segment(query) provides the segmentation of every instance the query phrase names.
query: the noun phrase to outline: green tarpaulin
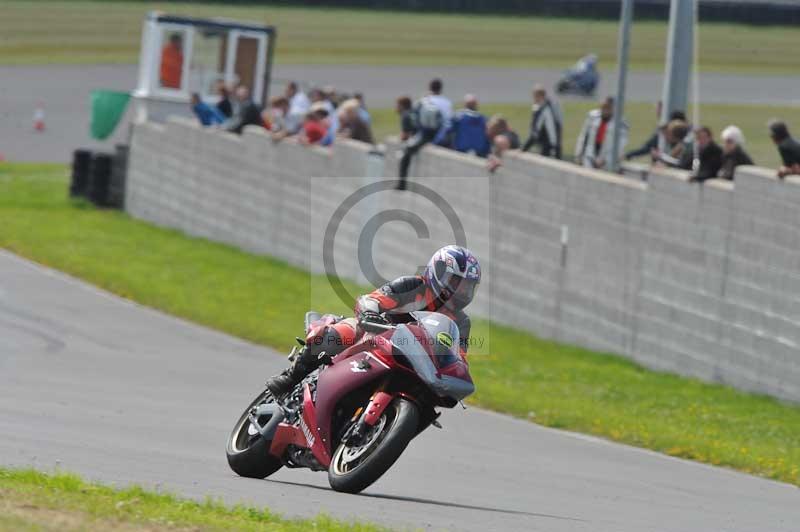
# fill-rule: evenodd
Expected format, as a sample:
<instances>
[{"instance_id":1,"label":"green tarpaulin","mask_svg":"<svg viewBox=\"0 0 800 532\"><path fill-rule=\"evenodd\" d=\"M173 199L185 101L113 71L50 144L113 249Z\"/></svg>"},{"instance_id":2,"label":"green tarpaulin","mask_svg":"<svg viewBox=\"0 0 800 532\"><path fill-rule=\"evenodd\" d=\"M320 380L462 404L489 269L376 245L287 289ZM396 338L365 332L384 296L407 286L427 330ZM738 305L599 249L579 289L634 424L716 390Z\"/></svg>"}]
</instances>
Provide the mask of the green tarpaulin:
<instances>
[{"instance_id":1,"label":"green tarpaulin","mask_svg":"<svg viewBox=\"0 0 800 532\"><path fill-rule=\"evenodd\" d=\"M103 90L96 90L91 92L91 112L90 129L92 138L99 140L103 140L112 134L124 113L130 97L128 93Z\"/></svg>"}]
</instances>

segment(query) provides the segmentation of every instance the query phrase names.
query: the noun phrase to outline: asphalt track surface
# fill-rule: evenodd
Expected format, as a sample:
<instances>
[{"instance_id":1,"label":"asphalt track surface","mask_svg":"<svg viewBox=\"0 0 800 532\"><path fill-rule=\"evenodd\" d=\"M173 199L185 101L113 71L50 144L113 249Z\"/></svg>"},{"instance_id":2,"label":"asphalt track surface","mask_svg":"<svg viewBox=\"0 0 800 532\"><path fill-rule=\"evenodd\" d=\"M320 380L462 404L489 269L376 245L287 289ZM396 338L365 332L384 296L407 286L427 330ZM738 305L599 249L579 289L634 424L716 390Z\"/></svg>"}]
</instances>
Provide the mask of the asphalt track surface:
<instances>
[{"instance_id":1,"label":"asphalt track surface","mask_svg":"<svg viewBox=\"0 0 800 532\"><path fill-rule=\"evenodd\" d=\"M9 160L68 162L75 147L108 147L127 138L128 129L124 122L112 138L103 145L89 140L89 93L94 89L133 90L138 70L135 65L52 65L48 66L0 66L0 154ZM295 79L310 85L332 85L343 90L362 90L366 96L368 105L375 107L391 107L397 95L407 94L413 97L423 94L429 80L438 76L444 78L446 94L458 102L465 93L475 93L481 101L499 103L527 102L530 98L530 88L535 81L552 87L561 74L558 70L478 67L406 67L339 65L276 65L274 72L276 83L271 89L272 94L280 93L286 80ZM738 103L784 105L800 105L800 95L790 87L800 87L800 76L758 76L708 73L701 76L700 91L701 101L708 103ZM630 101L654 102L660 99L661 73L631 72L627 94ZM32 126L34 109L41 104L45 110L46 132L35 132ZM614 92L614 72L606 72L598 96Z\"/></svg>"},{"instance_id":2,"label":"asphalt track surface","mask_svg":"<svg viewBox=\"0 0 800 532\"><path fill-rule=\"evenodd\" d=\"M429 429L413 441L393 470L358 497L330 491L325 474L283 469L266 481L240 478L229 471L223 451L230 427L267 377L286 362L278 353L131 303L0 250L0 465L70 470L92 479L119 485L137 483L195 498L219 497L227 501L265 505L288 516L307 516L323 511L341 518L366 520L404 528L489 531L536 530L561 531L796 531L800 516L800 491L795 487L562 431L558 431L473 408L444 412L443 430ZM286 331L287 341L296 331Z\"/></svg>"}]
</instances>

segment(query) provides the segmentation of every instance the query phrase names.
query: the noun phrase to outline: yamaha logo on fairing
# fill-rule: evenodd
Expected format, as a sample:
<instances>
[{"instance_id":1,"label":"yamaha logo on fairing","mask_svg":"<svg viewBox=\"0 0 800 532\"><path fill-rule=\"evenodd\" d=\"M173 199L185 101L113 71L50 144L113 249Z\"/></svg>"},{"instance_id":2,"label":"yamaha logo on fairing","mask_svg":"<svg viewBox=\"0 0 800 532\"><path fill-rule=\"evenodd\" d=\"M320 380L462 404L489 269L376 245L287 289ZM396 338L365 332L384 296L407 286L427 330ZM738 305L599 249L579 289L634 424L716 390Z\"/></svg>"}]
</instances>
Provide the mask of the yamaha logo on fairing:
<instances>
[{"instance_id":1,"label":"yamaha logo on fairing","mask_svg":"<svg viewBox=\"0 0 800 532\"><path fill-rule=\"evenodd\" d=\"M300 427L307 441L309 447L313 446L315 442L315 438L312 434L309 428L306 424L303 418L301 416L300 421Z\"/></svg>"}]
</instances>

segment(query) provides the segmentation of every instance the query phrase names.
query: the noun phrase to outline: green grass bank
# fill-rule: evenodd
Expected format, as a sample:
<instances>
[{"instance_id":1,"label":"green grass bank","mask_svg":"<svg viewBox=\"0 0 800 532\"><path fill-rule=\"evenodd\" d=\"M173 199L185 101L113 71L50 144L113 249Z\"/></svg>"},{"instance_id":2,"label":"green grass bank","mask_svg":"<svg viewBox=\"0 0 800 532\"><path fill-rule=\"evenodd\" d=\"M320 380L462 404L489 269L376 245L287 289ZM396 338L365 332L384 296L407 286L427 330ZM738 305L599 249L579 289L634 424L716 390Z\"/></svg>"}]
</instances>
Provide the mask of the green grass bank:
<instances>
[{"instance_id":1,"label":"green grass bank","mask_svg":"<svg viewBox=\"0 0 800 532\"><path fill-rule=\"evenodd\" d=\"M311 298L310 285L321 280L283 263L137 221L120 212L100 210L66 199L67 169L61 165L0 163L0 247L76 276L122 296L208 326L265 345L288 351L294 331L301 328L303 314L309 307L343 313L350 311L334 297ZM619 357L555 343L515 330L478 320L472 333L490 338L491 355L471 357L472 372L478 387L471 403L550 426L588 433L677 456L733 468L800 485L800 407L687 378L649 371Z\"/></svg>"},{"instance_id":2,"label":"green grass bank","mask_svg":"<svg viewBox=\"0 0 800 532\"><path fill-rule=\"evenodd\" d=\"M104 532L108 531L133 532L191 531L196 532L237 531L304 532L312 530L339 532L377 532L388 529L361 523L349 523L322 515L311 519L286 519L265 509L242 505L228 506L213 500L199 502L183 499L167 493L158 493L137 487L118 489L96 483L86 482L76 475L63 473L47 474L27 469L12 469L0 468L0 532Z\"/></svg>"}]
</instances>

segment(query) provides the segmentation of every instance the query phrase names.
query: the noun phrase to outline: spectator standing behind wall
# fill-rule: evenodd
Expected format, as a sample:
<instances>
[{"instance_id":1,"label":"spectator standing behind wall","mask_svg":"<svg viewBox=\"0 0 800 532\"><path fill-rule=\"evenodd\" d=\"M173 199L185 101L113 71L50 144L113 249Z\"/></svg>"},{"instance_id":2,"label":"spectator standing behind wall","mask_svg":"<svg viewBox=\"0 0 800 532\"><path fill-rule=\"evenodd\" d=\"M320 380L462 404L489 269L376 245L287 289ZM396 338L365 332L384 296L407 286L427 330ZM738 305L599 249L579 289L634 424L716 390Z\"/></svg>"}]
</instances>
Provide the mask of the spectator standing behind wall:
<instances>
[{"instance_id":1,"label":"spectator standing behind wall","mask_svg":"<svg viewBox=\"0 0 800 532\"><path fill-rule=\"evenodd\" d=\"M698 162L697 167L693 172L690 180L694 182L701 182L716 177L722 166L722 159L723 153L721 148L714 140L713 134L710 128L706 126L702 126L697 129L695 133L695 141L697 148L697 156ZM693 158L692 150L687 150L688 155Z\"/></svg>"},{"instance_id":2,"label":"spectator standing behind wall","mask_svg":"<svg viewBox=\"0 0 800 532\"><path fill-rule=\"evenodd\" d=\"M329 126L326 122L328 115L327 110L321 106L316 107L312 106L312 110L308 112L304 122L302 131L299 137L299 142L306 145L313 144L318 144L323 139L327 132Z\"/></svg>"},{"instance_id":3,"label":"spectator standing behind wall","mask_svg":"<svg viewBox=\"0 0 800 532\"><path fill-rule=\"evenodd\" d=\"M205 126L218 125L224 122L225 118L219 110L215 107L213 107L202 101L198 93L192 93L191 98L191 107L192 111L204 127Z\"/></svg>"},{"instance_id":4,"label":"spectator standing behind wall","mask_svg":"<svg viewBox=\"0 0 800 532\"><path fill-rule=\"evenodd\" d=\"M434 138L434 143L441 144L444 140L445 134L451 126L451 122L453 114L453 106L451 101L442 94L443 88L443 82L440 78L435 78L429 82L429 94L423 99L432 104L441 112L442 124L441 137Z\"/></svg>"},{"instance_id":5,"label":"spectator standing behind wall","mask_svg":"<svg viewBox=\"0 0 800 532\"><path fill-rule=\"evenodd\" d=\"M575 155L575 163L590 168L604 168L610 159L614 134L613 118L614 114L614 101L613 97L607 97L599 109L591 110L588 114L576 142ZM627 142L628 127L624 120L621 122L622 130L620 134L619 155L622 156Z\"/></svg>"},{"instance_id":6,"label":"spectator standing behind wall","mask_svg":"<svg viewBox=\"0 0 800 532\"><path fill-rule=\"evenodd\" d=\"M357 99L353 98L343 102L338 109L339 135L343 137L371 144L373 143L373 139L369 124L363 121L359 112L360 104Z\"/></svg>"},{"instance_id":7,"label":"spectator standing behind wall","mask_svg":"<svg viewBox=\"0 0 800 532\"><path fill-rule=\"evenodd\" d=\"M431 142L438 144L443 142L450 127L452 116L452 102L441 94L443 87L442 81L437 78L430 81L429 88L430 92L414 105L412 111L417 129L416 133L405 142L402 155L399 164L399 174L400 180L397 188L403 191L406 187L406 180L412 157L426 144Z\"/></svg>"},{"instance_id":8,"label":"spectator standing behind wall","mask_svg":"<svg viewBox=\"0 0 800 532\"><path fill-rule=\"evenodd\" d=\"M182 36L178 33L172 33L166 46L162 49L160 69L160 85L165 88L180 89L181 87L183 63L182 42Z\"/></svg>"},{"instance_id":9,"label":"spectator standing behind wall","mask_svg":"<svg viewBox=\"0 0 800 532\"><path fill-rule=\"evenodd\" d=\"M498 167L502 165L502 157L505 152L509 150L519 149L520 143L517 133L511 129L506 119L500 115L494 115L489 121L487 128L487 134L489 137L492 145L491 149L492 153L487 162L487 168L490 172L494 172Z\"/></svg>"},{"instance_id":10,"label":"spectator standing behind wall","mask_svg":"<svg viewBox=\"0 0 800 532\"><path fill-rule=\"evenodd\" d=\"M721 134L723 145L722 165L718 175L719 179L733 180L736 167L742 165L754 165L753 161L748 154L744 151L745 139L743 133L738 127L731 125L724 129Z\"/></svg>"},{"instance_id":11,"label":"spectator standing behind wall","mask_svg":"<svg viewBox=\"0 0 800 532\"><path fill-rule=\"evenodd\" d=\"M233 103L231 99L230 92L223 80L218 80L216 86L216 91L219 96L219 99L216 105L216 109L227 119L233 117Z\"/></svg>"},{"instance_id":12,"label":"spectator standing behind wall","mask_svg":"<svg viewBox=\"0 0 800 532\"><path fill-rule=\"evenodd\" d=\"M269 128L276 140L285 136L286 132L285 120L288 113L289 105L288 100L283 96L272 97L270 103L270 107L268 111L268 120L265 121L270 123Z\"/></svg>"},{"instance_id":13,"label":"spectator standing behind wall","mask_svg":"<svg viewBox=\"0 0 800 532\"><path fill-rule=\"evenodd\" d=\"M504 149L520 149L520 142L518 134L511 128L506 118L501 115L497 114L491 117L487 126L487 133L492 144L493 151L497 152L499 146L501 151Z\"/></svg>"},{"instance_id":14,"label":"spectator standing behind wall","mask_svg":"<svg viewBox=\"0 0 800 532\"><path fill-rule=\"evenodd\" d=\"M322 91L326 101L330 102L335 108L340 100L340 98L334 86L330 85L327 85L322 88Z\"/></svg>"},{"instance_id":15,"label":"spectator standing behind wall","mask_svg":"<svg viewBox=\"0 0 800 532\"><path fill-rule=\"evenodd\" d=\"M236 98L236 114L228 125L227 129L231 132L241 134L245 126L250 125L254 125L263 126L263 120L261 116L261 109L250 97L250 92L247 86L241 85L236 88L235 94Z\"/></svg>"},{"instance_id":16,"label":"spectator standing behind wall","mask_svg":"<svg viewBox=\"0 0 800 532\"><path fill-rule=\"evenodd\" d=\"M452 119L452 146L455 150L466 153L472 153L480 157L486 157L490 150L490 144L487 132L487 118L478 111L478 101L474 95L468 94L464 98L464 108L457 111Z\"/></svg>"},{"instance_id":17,"label":"spectator standing behind wall","mask_svg":"<svg viewBox=\"0 0 800 532\"><path fill-rule=\"evenodd\" d=\"M783 163L779 168L777 173L778 177L783 178L789 175L800 175L800 144L791 136L787 126L783 121L774 120L769 123L770 136L777 147Z\"/></svg>"},{"instance_id":18,"label":"spectator standing behind wall","mask_svg":"<svg viewBox=\"0 0 800 532\"><path fill-rule=\"evenodd\" d=\"M642 146L626 154L626 159L642 155L642 149L648 149L654 163L662 162L670 166L678 167L680 163L680 158L686 146L691 144L694 139L694 134L686 120L685 112L675 110L671 113L668 122L659 126L656 131ZM667 149L666 154L662 153L659 147L661 137L663 135ZM685 169L691 169L691 165Z\"/></svg>"},{"instance_id":19,"label":"spectator standing behind wall","mask_svg":"<svg viewBox=\"0 0 800 532\"><path fill-rule=\"evenodd\" d=\"M314 104L321 104L325 108L329 115L333 114L336 108L330 100L326 96L324 92L321 88L312 88L309 92L309 98L312 108Z\"/></svg>"},{"instance_id":20,"label":"spectator standing behind wall","mask_svg":"<svg viewBox=\"0 0 800 532\"><path fill-rule=\"evenodd\" d=\"M289 109L285 121L285 125L289 134L294 134L299 131L311 106L311 102L304 92L300 91L297 82L292 81L287 84L285 91L285 96L289 103Z\"/></svg>"},{"instance_id":21,"label":"spectator standing behind wall","mask_svg":"<svg viewBox=\"0 0 800 532\"><path fill-rule=\"evenodd\" d=\"M532 113L528 138L522 147L522 151L527 151L535 145L540 145L540 155L560 159L562 155L562 119L560 109L548 96L543 86L538 84L533 87L532 95L533 99Z\"/></svg>"},{"instance_id":22,"label":"spectator standing behind wall","mask_svg":"<svg viewBox=\"0 0 800 532\"><path fill-rule=\"evenodd\" d=\"M417 133L417 127L414 115L412 109L412 102L410 97L406 96L402 96L396 99L396 111L400 119L400 140L405 141Z\"/></svg>"},{"instance_id":23,"label":"spectator standing behind wall","mask_svg":"<svg viewBox=\"0 0 800 532\"><path fill-rule=\"evenodd\" d=\"M652 157L655 164L665 166L687 170L691 170L693 159L692 146L687 140L689 137L689 125L683 120L679 119L675 119L670 121L664 129L667 152L662 152L656 147L651 150Z\"/></svg>"},{"instance_id":24,"label":"spectator standing behind wall","mask_svg":"<svg viewBox=\"0 0 800 532\"><path fill-rule=\"evenodd\" d=\"M326 123L328 128L324 136L320 141L320 145L328 146L332 144L337 134L339 127L338 116L336 112L336 107L333 102L329 99L324 90L319 88L314 88L309 93L311 104L310 110L314 111L321 108L325 110L327 114Z\"/></svg>"},{"instance_id":25,"label":"spectator standing behind wall","mask_svg":"<svg viewBox=\"0 0 800 532\"><path fill-rule=\"evenodd\" d=\"M359 117L363 122L369 126L371 126L371 117L369 112L366 106L364 95L360 92L354 93L354 97L359 103L358 114L359 112Z\"/></svg>"}]
</instances>

